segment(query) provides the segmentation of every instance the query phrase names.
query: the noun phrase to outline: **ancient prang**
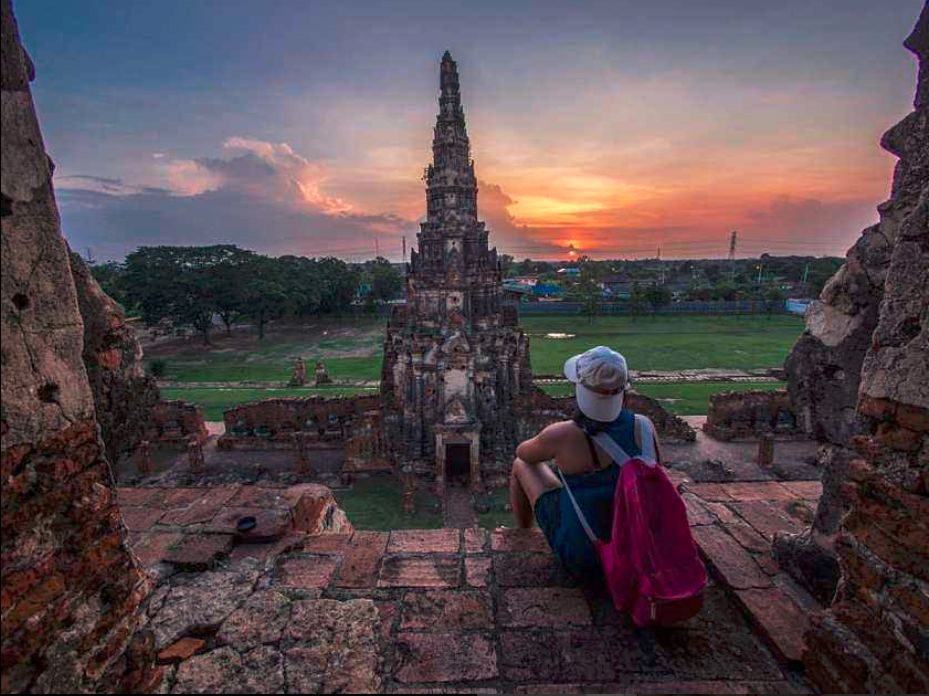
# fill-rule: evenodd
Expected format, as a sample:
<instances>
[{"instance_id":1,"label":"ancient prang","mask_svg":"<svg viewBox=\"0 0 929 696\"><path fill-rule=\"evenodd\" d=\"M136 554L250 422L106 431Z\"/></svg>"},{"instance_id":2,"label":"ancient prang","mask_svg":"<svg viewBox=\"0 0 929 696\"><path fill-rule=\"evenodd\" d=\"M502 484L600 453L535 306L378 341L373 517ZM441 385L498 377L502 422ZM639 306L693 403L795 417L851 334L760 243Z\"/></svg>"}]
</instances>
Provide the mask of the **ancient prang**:
<instances>
[{"instance_id":1,"label":"ancient prang","mask_svg":"<svg viewBox=\"0 0 929 696\"><path fill-rule=\"evenodd\" d=\"M477 213L477 185L461 101L457 65L447 51L441 61L439 109L433 140L433 162L425 169L427 215L418 234L418 251L413 250L406 282L406 305L397 307L390 318L385 342L382 393L384 400L384 426L397 463L411 463L418 474L434 474L439 492L449 479L464 480L476 491L489 482L499 482L521 434L520 414L532 400L528 337L519 329L516 307L503 304L502 277L496 250L488 246L489 233Z\"/></svg>"}]
</instances>

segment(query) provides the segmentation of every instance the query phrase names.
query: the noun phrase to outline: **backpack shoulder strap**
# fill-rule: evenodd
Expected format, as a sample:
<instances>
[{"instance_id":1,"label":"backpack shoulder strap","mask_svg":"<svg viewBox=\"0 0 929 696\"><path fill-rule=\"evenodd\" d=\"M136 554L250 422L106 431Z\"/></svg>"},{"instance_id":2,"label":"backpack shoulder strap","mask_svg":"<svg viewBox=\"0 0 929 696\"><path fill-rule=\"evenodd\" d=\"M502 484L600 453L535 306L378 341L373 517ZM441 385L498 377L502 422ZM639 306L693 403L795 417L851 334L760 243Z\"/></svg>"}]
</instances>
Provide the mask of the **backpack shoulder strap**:
<instances>
[{"instance_id":1,"label":"backpack shoulder strap","mask_svg":"<svg viewBox=\"0 0 929 696\"><path fill-rule=\"evenodd\" d=\"M612 460L621 466L625 464L631 458L621 446L609 435L604 432L600 432L592 436L592 440L611 456Z\"/></svg>"},{"instance_id":2,"label":"backpack shoulder strap","mask_svg":"<svg viewBox=\"0 0 929 696\"><path fill-rule=\"evenodd\" d=\"M651 421L647 418L639 414L635 414L635 426L641 452L640 459L650 466L657 466L657 458L655 444L655 435Z\"/></svg>"},{"instance_id":3,"label":"backpack shoulder strap","mask_svg":"<svg viewBox=\"0 0 929 696\"><path fill-rule=\"evenodd\" d=\"M573 507L581 525L585 533L589 539L594 544L599 541L589 524L561 470L556 468L557 473Z\"/></svg>"}]
</instances>

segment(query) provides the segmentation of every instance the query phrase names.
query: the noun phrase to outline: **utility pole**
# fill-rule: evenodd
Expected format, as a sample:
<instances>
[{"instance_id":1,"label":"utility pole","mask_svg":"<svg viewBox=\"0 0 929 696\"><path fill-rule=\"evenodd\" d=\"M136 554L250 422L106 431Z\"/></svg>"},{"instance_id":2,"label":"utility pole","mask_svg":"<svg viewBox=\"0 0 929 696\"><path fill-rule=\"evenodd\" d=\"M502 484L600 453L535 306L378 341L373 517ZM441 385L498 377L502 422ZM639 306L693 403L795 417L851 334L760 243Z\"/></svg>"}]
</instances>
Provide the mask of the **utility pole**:
<instances>
[{"instance_id":1,"label":"utility pole","mask_svg":"<svg viewBox=\"0 0 929 696\"><path fill-rule=\"evenodd\" d=\"M402 260L405 265L407 260L406 247L406 241L405 234L402 238Z\"/></svg>"},{"instance_id":2,"label":"utility pole","mask_svg":"<svg viewBox=\"0 0 929 696\"><path fill-rule=\"evenodd\" d=\"M377 238L377 237L374 238L375 246L375 250L376 254L375 258L380 258L379 247L379 242Z\"/></svg>"},{"instance_id":3,"label":"utility pole","mask_svg":"<svg viewBox=\"0 0 929 696\"><path fill-rule=\"evenodd\" d=\"M728 260L730 267L730 281L734 281L735 269L735 261L737 241L737 231L732 231L730 239Z\"/></svg>"}]
</instances>

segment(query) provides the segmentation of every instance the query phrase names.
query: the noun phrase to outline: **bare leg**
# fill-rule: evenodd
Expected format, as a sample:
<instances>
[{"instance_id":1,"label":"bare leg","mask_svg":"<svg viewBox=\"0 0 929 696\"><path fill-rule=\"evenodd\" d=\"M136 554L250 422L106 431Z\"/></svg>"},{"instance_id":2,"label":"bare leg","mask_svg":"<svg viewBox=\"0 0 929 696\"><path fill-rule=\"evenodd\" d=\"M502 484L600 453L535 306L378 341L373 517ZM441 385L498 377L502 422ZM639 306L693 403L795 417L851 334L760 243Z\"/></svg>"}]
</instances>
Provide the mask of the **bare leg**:
<instances>
[{"instance_id":1,"label":"bare leg","mask_svg":"<svg viewBox=\"0 0 929 696\"><path fill-rule=\"evenodd\" d=\"M532 528L534 518L533 509L535 502L544 492L560 487L560 483L555 475L546 464L530 464L516 457L511 470L510 483L510 502L517 526L521 528Z\"/></svg>"}]
</instances>

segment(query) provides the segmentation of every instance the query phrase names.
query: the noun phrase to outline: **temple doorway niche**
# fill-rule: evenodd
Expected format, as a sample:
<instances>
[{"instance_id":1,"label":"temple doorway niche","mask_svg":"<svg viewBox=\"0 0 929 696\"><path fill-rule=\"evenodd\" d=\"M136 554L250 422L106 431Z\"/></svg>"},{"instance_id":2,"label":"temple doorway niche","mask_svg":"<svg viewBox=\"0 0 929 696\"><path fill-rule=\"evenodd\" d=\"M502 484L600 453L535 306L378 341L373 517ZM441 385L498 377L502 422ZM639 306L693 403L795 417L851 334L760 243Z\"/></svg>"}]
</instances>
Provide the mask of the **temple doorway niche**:
<instances>
[{"instance_id":1,"label":"temple doorway niche","mask_svg":"<svg viewBox=\"0 0 929 696\"><path fill-rule=\"evenodd\" d=\"M460 486L467 486L470 479L471 467L471 443L451 442L446 444L445 459L446 475L445 477L448 484Z\"/></svg>"}]
</instances>

